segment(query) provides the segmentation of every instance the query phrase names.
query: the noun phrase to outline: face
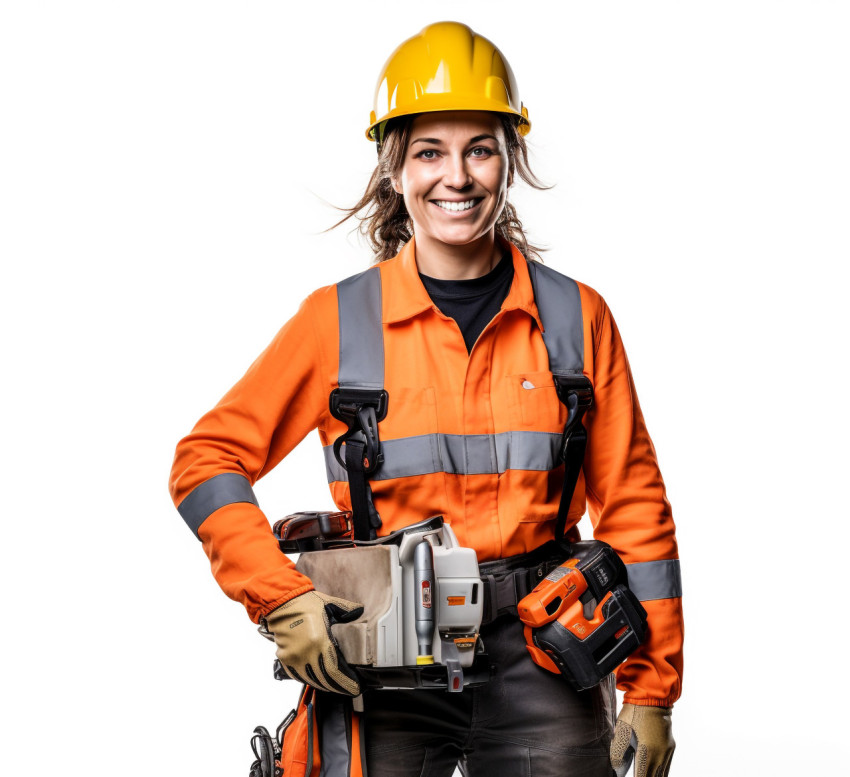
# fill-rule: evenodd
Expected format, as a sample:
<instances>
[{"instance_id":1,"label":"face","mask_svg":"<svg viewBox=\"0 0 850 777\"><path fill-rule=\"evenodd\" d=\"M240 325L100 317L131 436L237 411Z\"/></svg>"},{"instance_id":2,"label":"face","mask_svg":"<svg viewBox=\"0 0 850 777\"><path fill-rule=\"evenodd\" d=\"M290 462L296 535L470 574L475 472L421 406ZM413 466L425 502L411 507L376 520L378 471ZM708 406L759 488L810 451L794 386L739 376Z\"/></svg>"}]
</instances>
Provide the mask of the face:
<instances>
[{"instance_id":1,"label":"face","mask_svg":"<svg viewBox=\"0 0 850 777\"><path fill-rule=\"evenodd\" d=\"M393 182L394 190L403 196L407 210L412 220L418 248L433 241L448 246L466 246L484 238L492 239L495 224L506 202L509 164L503 127L497 114L486 112L455 111L420 114L413 120L401 170Z\"/></svg>"}]
</instances>

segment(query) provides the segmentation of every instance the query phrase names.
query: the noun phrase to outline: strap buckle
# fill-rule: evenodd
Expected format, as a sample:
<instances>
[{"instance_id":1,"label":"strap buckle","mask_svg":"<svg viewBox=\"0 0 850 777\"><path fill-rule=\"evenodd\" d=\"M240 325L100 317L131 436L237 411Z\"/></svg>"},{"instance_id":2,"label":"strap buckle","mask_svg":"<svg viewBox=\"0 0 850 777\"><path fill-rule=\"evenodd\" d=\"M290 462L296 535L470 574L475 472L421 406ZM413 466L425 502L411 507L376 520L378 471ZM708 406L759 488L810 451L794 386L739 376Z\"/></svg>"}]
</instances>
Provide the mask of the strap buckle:
<instances>
[{"instance_id":1,"label":"strap buckle","mask_svg":"<svg viewBox=\"0 0 850 777\"><path fill-rule=\"evenodd\" d=\"M384 459L378 432L378 423L386 417L388 402L388 393L384 390L360 389L339 387L330 393L330 411L333 416L347 424L349 429L334 442L333 450L335 458L344 469L348 469L341 453L342 444L359 435L363 447L361 467L366 474L371 474L382 464Z\"/></svg>"},{"instance_id":2,"label":"strap buckle","mask_svg":"<svg viewBox=\"0 0 850 777\"><path fill-rule=\"evenodd\" d=\"M581 421L584 415L593 405L593 387L589 379L583 375L553 375L558 396L569 412L560 444L559 454L562 461L567 461L571 442L575 437L575 443L586 443L586 433L581 425Z\"/></svg>"}]
</instances>

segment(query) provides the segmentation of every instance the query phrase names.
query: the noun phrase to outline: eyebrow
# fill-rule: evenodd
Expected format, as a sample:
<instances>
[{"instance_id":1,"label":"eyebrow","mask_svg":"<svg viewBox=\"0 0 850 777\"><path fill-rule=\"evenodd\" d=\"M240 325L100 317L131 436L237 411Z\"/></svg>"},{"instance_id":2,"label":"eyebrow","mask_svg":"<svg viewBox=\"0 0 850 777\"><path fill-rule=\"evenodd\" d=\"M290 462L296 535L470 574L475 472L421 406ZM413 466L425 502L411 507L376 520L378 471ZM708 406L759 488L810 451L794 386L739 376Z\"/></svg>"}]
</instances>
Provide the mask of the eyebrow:
<instances>
[{"instance_id":1,"label":"eyebrow","mask_svg":"<svg viewBox=\"0 0 850 777\"><path fill-rule=\"evenodd\" d=\"M472 138L467 142L470 144L478 142L482 140L489 139L496 141L498 143L498 138L491 134L481 134ZM412 145L420 142L425 143L429 143L437 145L441 145L443 141L436 138L418 138L410 142Z\"/></svg>"}]
</instances>

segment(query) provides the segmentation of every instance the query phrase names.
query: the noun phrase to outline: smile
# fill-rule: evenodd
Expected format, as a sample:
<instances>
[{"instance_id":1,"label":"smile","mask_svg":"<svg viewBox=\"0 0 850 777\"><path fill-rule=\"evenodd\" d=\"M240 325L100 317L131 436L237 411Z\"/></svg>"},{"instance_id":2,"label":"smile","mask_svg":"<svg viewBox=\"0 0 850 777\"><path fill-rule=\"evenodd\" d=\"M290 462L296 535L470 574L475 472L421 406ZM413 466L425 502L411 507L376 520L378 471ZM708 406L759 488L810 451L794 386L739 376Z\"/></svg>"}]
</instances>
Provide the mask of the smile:
<instances>
[{"instance_id":1,"label":"smile","mask_svg":"<svg viewBox=\"0 0 850 777\"><path fill-rule=\"evenodd\" d=\"M431 202L444 210L454 212L465 211L470 209L480 202L481 198L475 198L469 200L460 202L439 200L432 200Z\"/></svg>"}]
</instances>

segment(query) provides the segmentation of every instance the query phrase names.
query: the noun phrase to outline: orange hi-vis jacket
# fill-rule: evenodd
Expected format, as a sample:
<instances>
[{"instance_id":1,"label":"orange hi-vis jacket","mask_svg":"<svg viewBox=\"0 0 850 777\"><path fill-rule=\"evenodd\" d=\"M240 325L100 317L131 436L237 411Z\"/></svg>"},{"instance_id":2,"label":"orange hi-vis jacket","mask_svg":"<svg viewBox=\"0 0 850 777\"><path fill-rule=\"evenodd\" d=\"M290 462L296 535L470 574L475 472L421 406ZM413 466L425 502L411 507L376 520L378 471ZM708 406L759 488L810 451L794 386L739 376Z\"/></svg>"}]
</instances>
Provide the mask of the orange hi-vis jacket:
<instances>
[{"instance_id":1,"label":"orange hi-vis jacket","mask_svg":"<svg viewBox=\"0 0 850 777\"><path fill-rule=\"evenodd\" d=\"M463 546L475 548L480 562L526 553L552 539L563 482L563 465L545 452L563 431L567 412L557 395L526 259L513 247L514 280L501 308L468 353L457 323L437 310L418 276L413 239L398 255L369 272L381 272L381 313L388 412L378 428L388 461L393 441L427 440L437 465L395 477L374 476L370 484L383 535L438 514L444 516ZM332 497L339 510L351 509L347 480L330 453L334 442L348 427L329 413L329 393L338 386L340 331L337 285L313 292L241 379L177 446L170 484L175 505L203 543L217 581L228 596L243 603L255 622L289 599L314 587L281 552L250 486L277 465L310 431L317 428L324 447ZM627 702L669 707L681 692L683 626L675 528L653 446L645 425L618 330L604 300L591 288L576 282L580 296L585 375L593 385L594 403L583 419L589 437L582 471L570 507L567 529L576 524L588 508L595 538L609 543L626 563L631 581L646 581L636 592L648 614L648 639L616 672ZM494 452L496 439L504 449L489 468L470 463L488 444ZM453 441L452 465L440 465L441 439Z\"/></svg>"}]
</instances>

